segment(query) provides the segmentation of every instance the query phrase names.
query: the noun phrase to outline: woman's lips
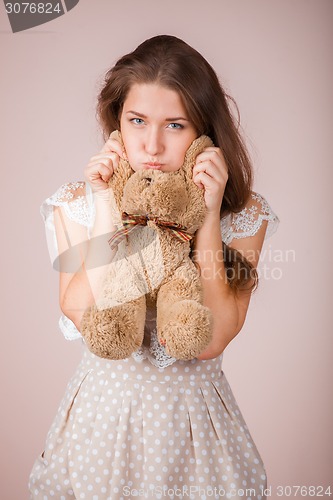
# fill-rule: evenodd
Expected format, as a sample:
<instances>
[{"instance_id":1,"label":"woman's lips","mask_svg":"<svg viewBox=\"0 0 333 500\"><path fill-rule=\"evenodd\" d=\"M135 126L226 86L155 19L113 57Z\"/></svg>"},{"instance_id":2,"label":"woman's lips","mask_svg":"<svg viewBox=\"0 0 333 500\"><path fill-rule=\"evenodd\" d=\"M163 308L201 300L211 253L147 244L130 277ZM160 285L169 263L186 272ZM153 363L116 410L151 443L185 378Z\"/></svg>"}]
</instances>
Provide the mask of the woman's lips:
<instances>
[{"instance_id":1,"label":"woman's lips","mask_svg":"<svg viewBox=\"0 0 333 500\"><path fill-rule=\"evenodd\" d=\"M144 166L146 169L161 169L163 165L162 164L152 163L145 163Z\"/></svg>"}]
</instances>

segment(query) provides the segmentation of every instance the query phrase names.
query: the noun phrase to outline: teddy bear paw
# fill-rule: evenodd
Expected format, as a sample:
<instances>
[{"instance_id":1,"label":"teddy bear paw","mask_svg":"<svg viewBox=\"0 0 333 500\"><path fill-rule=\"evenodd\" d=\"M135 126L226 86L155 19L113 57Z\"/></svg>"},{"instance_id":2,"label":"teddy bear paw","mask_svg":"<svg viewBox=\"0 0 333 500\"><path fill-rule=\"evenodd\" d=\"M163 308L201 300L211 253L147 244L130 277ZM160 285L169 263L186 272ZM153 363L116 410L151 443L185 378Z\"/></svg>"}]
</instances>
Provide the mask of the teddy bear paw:
<instances>
[{"instance_id":1,"label":"teddy bear paw","mask_svg":"<svg viewBox=\"0 0 333 500\"><path fill-rule=\"evenodd\" d=\"M100 310L95 306L88 309L84 314L81 324L81 333L89 350L99 357L110 359L125 359L141 347L144 335L144 311L139 311L135 303L127 303L107 309Z\"/></svg>"},{"instance_id":2,"label":"teddy bear paw","mask_svg":"<svg viewBox=\"0 0 333 500\"><path fill-rule=\"evenodd\" d=\"M158 333L158 337L160 344L164 346L169 355L178 359L188 360L196 357L205 349L211 340L212 336L212 315L210 309L193 300L183 300L173 304L168 311L167 317L170 318L165 323Z\"/></svg>"}]
</instances>

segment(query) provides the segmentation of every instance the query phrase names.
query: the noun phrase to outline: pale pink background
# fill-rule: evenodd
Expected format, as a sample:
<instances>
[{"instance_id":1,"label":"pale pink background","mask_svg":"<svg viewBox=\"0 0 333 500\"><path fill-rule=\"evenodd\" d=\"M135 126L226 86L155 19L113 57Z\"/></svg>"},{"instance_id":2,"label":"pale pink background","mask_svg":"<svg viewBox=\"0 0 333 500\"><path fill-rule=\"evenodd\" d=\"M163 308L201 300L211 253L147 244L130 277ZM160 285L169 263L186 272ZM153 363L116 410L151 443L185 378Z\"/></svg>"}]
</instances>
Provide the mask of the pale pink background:
<instances>
[{"instance_id":1,"label":"pale pink background","mask_svg":"<svg viewBox=\"0 0 333 500\"><path fill-rule=\"evenodd\" d=\"M329 485L332 478L332 348L329 298L332 294L331 250L332 204L332 38L333 3L329 0L242 0L170 1L147 0L97 1L82 0L71 12L54 21L25 32L12 34L1 2L1 163L2 265L2 316L1 479L1 498L12 500L28 498L27 479L34 460L43 447L46 435L68 381L80 359L81 344L66 342L58 329L58 277L49 262L39 204L64 182L82 179L84 165L102 144L94 114L96 96L103 74L116 59L145 39L156 34L167 33L179 36L198 49L216 69L229 92L236 98L255 165L255 190L265 196L281 220L279 231L264 246L268 253L259 266L270 269L253 299L243 330L225 351L224 369L246 421L265 463L274 499L277 485ZM295 251L295 260L285 257L288 250ZM274 262L272 257L282 253L283 262ZM272 276L280 271L280 280Z\"/></svg>"}]
</instances>

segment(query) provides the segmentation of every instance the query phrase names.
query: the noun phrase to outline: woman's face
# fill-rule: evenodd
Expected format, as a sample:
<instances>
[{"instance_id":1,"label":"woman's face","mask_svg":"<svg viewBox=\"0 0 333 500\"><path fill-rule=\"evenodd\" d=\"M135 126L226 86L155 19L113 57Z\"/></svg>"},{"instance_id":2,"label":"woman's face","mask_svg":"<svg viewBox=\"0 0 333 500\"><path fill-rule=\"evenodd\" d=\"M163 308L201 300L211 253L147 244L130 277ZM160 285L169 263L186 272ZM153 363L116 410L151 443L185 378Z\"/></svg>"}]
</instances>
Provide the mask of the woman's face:
<instances>
[{"instance_id":1,"label":"woman's face","mask_svg":"<svg viewBox=\"0 0 333 500\"><path fill-rule=\"evenodd\" d=\"M120 121L120 129L129 163L134 171L153 168L166 172L177 171L183 164L186 151L197 136L197 133L187 114L180 97L177 92L157 84L145 84L135 84L131 87L123 106Z\"/></svg>"}]
</instances>

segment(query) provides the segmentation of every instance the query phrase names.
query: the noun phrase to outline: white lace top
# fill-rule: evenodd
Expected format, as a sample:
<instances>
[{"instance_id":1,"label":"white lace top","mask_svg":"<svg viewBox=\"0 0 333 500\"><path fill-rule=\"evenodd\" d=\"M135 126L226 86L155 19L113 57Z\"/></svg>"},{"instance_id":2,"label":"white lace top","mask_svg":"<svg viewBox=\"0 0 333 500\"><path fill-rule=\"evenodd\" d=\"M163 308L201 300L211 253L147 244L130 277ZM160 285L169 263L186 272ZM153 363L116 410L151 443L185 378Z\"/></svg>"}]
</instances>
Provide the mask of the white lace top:
<instances>
[{"instance_id":1,"label":"white lace top","mask_svg":"<svg viewBox=\"0 0 333 500\"><path fill-rule=\"evenodd\" d=\"M87 228L87 234L89 238L95 215L92 190L89 183L79 181L64 184L51 196L42 203L40 211L45 223L45 227L48 247L52 265L59 255L53 216L53 207L61 206L64 212L69 219ZM278 217L262 195L252 191L251 200L242 211L237 214L229 214L221 220L221 237L226 244L230 244L233 239L243 238L255 235L261 226L263 220L267 220L268 224L265 236L265 241L276 231L280 221ZM159 344L156 331L156 310L147 310L145 337L149 339L148 344L144 343L132 356L135 360L140 361L146 358L157 367L165 367L177 361L175 358L168 356L163 346ZM59 320L59 326L64 336L68 340L82 339L81 335L71 320L63 314Z\"/></svg>"}]
</instances>

